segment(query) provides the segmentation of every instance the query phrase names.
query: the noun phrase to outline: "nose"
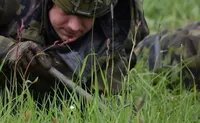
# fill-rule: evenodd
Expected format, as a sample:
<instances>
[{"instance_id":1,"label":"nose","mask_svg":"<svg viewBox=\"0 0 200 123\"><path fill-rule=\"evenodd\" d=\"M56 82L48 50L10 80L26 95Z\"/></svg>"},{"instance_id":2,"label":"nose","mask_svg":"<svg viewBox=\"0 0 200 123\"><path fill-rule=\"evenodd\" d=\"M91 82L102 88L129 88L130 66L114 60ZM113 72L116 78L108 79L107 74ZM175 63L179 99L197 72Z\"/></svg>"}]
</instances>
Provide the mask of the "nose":
<instances>
[{"instance_id":1,"label":"nose","mask_svg":"<svg viewBox=\"0 0 200 123\"><path fill-rule=\"evenodd\" d=\"M68 23L68 29L73 32L76 32L80 30L81 28L81 19L77 16L71 16L71 18Z\"/></svg>"}]
</instances>

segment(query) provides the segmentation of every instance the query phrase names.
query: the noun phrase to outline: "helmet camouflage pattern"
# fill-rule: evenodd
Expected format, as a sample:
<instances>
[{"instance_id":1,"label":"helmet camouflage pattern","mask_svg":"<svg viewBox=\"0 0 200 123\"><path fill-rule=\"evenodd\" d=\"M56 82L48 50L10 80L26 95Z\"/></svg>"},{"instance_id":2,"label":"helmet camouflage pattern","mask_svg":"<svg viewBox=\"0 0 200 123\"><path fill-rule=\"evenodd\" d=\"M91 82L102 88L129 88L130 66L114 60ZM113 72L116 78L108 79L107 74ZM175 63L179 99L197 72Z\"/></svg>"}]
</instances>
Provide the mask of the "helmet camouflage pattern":
<instances>
[{"instance_id":1,"label":"helmet camouflage pattern","mask_svg":"<svg viewBox=\"0 0 200 123\"><path fill-rule=\"evenodd\" d=\"M118 0L54 0L52 1L66 13L69 14L76 14L89 17L99 17L104 15L110 11L110 8L111 4L116 5Z\"/></svg>"}]
</instances>

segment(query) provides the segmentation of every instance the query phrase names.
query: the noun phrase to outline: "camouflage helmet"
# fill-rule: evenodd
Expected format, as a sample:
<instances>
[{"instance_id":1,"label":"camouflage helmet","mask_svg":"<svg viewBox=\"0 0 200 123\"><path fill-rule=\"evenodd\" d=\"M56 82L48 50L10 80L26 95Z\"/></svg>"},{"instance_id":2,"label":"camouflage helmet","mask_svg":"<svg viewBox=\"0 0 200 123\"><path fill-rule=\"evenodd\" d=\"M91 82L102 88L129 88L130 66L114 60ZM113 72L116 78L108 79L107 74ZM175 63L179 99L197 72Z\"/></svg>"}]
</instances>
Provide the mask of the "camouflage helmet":
<instances>
[{"instance_id":1,"label":"camouflage helmet","mask_svg":"<svg viewBox=\"0 0 200 123\"><path fill-rule=\"evenodd\" d=\"M53 0L54 3L59 7L67 14L75 14L90 17L99 17L104 15L110 11L110 7L112 3L114 7L116 5L118 0Z\"/></svg>"}]
</instances>

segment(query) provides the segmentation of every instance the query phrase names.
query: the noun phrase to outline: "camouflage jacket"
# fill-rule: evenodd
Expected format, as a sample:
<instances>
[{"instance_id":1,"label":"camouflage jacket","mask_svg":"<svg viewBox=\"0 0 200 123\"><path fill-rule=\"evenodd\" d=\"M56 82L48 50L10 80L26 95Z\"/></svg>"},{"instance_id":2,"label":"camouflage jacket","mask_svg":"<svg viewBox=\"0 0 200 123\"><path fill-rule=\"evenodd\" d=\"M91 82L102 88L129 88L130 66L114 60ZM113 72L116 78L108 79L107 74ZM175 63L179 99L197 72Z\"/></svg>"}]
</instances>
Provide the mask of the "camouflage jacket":
<instances>
[{"instance_id":1,"label":"camouflage jacket","mask_svg":"<svg viewBox=\"0 0 200 123\"><path fill-rule=\"evenodd\" d=\"M185 85L194 87L195 84L199 90L200 88L200 22L196 22L198 23L194 23L190 24L183 28L178 29L174 31L164 31L159 34L148 36L140 43L138 45L135 49L135 52L140 60L145 59L148 61L149 69L156 72L161 73L166 73L170 81L174 84L178 82L179 84L181 77L185 84Z\"/></svg>"},{"instance_id":2,"label":"camouflage jacket","mask_svg":"<svg viewBox=\"0 0 200 123\"><path fill-rule=\"evenodd\" d=\"M107 50L110 55L114 50L114 54L119 54L123 56L124 52L124 42L131 30L132 33L135 34L136 27L138 26L137 41L138 42L144 38L148 33L148 29L142 8L142 4L141 0L129 0L125 1L121 0L118 0L118 4L114 7L114 40L112 41L113 37L112 32L112 24L111 13L96 19L93 32L90 32L80 39L78 39L75 43L67 45L63 47L57 47L52 50L47 51L47 53L53 52L54 57L56 54L57 61L62 62L61 65L58 65L57 68L64 73L72 72L69 73L78 76L81 74L85 77L85 81L87 81L90 75L92 67L94 68L91 62L91 53L95 52L97 59L101 66L105 65L107 54ZM51 7L51 2L47 0L4 0L7 1L11 1L19 3L18 9L13 9L11 13L9 11L10 15L2 6L0 16L13 15L6 20L8 23L5 27L0 30L1 35L17 40L19 40L19 34L17 31L19 32L22 25L22 18L23 20L23 29L21 29L21 41L25 41L30 40L36 42L42 46L47 47L53 44L55 40L59 40L59 38L51 26L48 17L48 12ZM2 56L10 45L9 43L3 47L6 49L2 51ZM109 48L106 43L107 38L111 40ZM84 73L80 73L84 64L85 68ZM0 23L5 24L6 21L2 19ZM87 56L88 59L85 65L84 60ZM67 66L67 69L63 69L62 65L66 66ZM93 36L93 41L91 41L91 36ZM0 40L5 40L8 38L3 38ZM13 10L16 14L14 17Z\"/></svg>"}]
</instances>

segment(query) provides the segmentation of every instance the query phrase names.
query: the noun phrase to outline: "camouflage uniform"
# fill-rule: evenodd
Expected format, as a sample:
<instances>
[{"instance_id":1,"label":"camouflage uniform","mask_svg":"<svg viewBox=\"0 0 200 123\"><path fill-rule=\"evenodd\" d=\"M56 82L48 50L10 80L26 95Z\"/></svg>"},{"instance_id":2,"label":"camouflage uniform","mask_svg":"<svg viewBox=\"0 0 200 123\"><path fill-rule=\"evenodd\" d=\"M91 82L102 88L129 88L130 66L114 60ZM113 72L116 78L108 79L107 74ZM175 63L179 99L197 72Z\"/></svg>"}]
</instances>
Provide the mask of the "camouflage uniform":
<instances>
[{"instance_id":1,"label":"camouflage uniform","mask_svg":"<svg viewBox=\"0 0 200 123\"><path fill-rule=\"evenodd\" d=\"M94 29L89 32L83 37L75 42L64 46L56 46L46 51L53 59L53 66L63 73L65 75L74 80L75 77L84 84L89 85L92 78L91 71L96 68L98 75L99 84L99 88L103 90L104 86L102 78L100 72L100 68L104 70L106 69L106 65L108 56L112 58L107 62L111 64L112 59L114 60L115 64L113 75L113 80L114 81L110 82L111 74L110 74L112 70L111 65L108 68L108 83L112 83L112 92L119 92L121 85L121 74L126 74L126 66L127 58L124 46L125 40L130 32L131 29L134 35L136 26L139 25L137 36L137 42L143 39L148 33L148 27L147 27L142 8L142 2L139 0L129 0L125 1L119 0L117 4L114 8L114 39L113 41L112 28L112 20L110 12L103 16L96 18L94 26ZM3 47L1 49L1 59L6 54L11 46L17 42L12 40L18 40L17 29L19 29L21 25L21 18L24 22L24 28L22 32L22 41L32 41L37 43L41 46L45 48L53 44L57 40L59 40L59 38L52 27L49 21L48 16L48 12L52 6L54 2L47 0L18 0L20 3L18 10L14 8L10 15L13 15L13 11L16 10L16 16L12 16L6 20L9 23L3 28L1 28L0 32L2 36L0 42ZM40 77L38 81L42 81L36 83L31 86L37 92L46 92L50 88L51 82L54 83L54 78L48 75L44 76L40 76L37 72L31 74L30 78L33 80L38 76ZM100 64L95 66L92 61L93 57L92 57L91 53L95 53L97 63ZM2 13L1 16L9 14L4 11L4 8L1 8ZM106 40L110 38L111 42L107 48ZM84 72L81 72L81 67L85 66ZM87 62L84 64L84 60L87 56ZM4 0L9 1L16 2L17 0ZM0 20L1 23L4 24L5 20ZM91 36L93 36L93 41L91 41ZM82 77L79 77L81 73Z\"/></svg>"},{"instance_id":2,"label":"camouflage uniform","mask_svg":"<svg viewBox=\"0 0 200 123\"><path fill-rule=\"evenodd\" d=\"M200 44L200 23L198 22L189 25L183 28L175 30L174 32L164 31L162 33L146 37L135 49L135 52L139 58L137 59L147 58L148 63L149 67L150 70L158 73L162 73L162 72L166 74L173 87L179 83L180 83L181 78L183 81L187 88L196 85L198 89L200 88L199 83L200 85L200 55L199 57L200 52L199 48Z\"/></svg>"}]
</instances>

